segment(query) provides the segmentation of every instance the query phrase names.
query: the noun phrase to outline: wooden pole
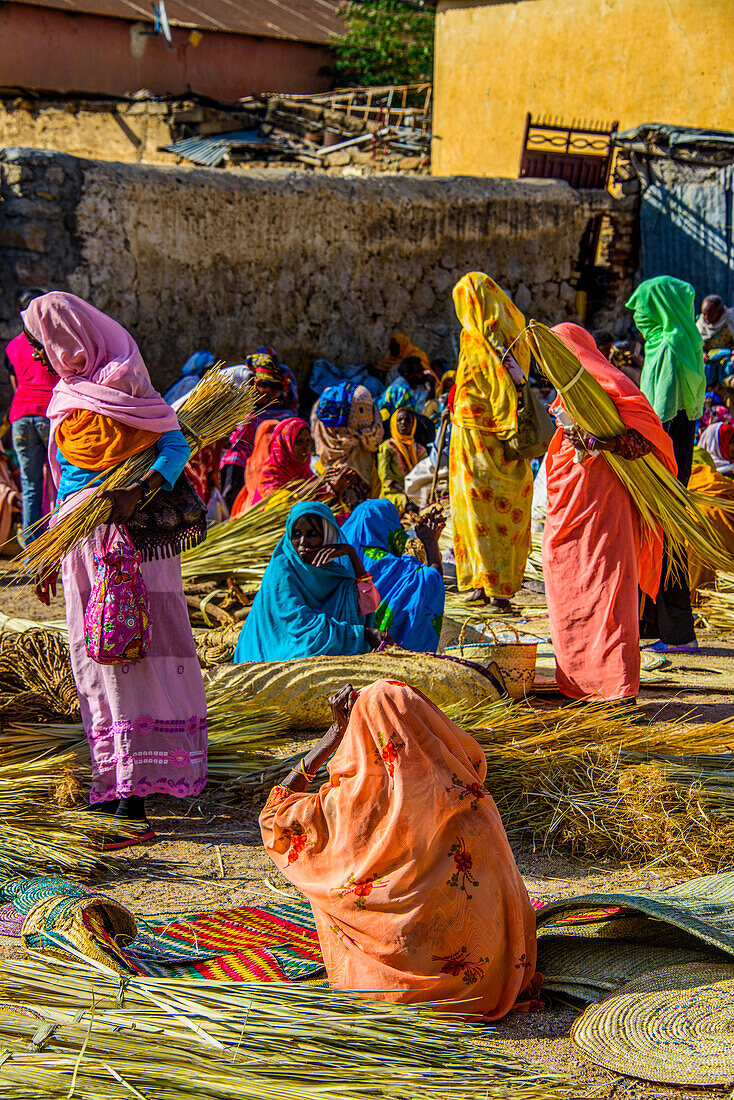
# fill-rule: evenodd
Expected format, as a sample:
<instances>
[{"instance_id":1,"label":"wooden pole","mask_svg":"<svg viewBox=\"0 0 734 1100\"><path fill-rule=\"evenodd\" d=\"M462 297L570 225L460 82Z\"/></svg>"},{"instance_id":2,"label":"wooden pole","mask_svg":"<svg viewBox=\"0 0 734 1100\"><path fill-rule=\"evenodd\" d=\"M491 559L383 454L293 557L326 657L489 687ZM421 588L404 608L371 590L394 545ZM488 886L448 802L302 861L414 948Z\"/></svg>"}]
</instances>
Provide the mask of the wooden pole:
<instances>
[{"instance_id":1,"label":"wooden pole","mask_svg":"<svg viewBox=\"0 0 734 1100\"><path fill-rule=\"evenodd\" d=\"M449 421L448 416L442 420L440 429L437 450L436 469L435 469L428 501L429 505L433 503L436 493L441 460Z\"/></svg>"}]
</instances>

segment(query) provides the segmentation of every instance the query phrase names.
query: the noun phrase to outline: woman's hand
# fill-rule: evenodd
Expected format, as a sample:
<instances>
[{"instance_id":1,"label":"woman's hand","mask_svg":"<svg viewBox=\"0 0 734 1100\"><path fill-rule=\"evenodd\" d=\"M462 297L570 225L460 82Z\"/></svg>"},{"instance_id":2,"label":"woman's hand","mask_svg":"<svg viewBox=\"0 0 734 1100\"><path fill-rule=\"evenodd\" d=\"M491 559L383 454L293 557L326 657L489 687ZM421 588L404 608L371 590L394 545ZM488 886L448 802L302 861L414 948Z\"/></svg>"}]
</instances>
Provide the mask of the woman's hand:
<instances>
[{"instance_id":1,"label":"woman's hand","mask_svg":"<svg viewBox=\"0 0 734 1100\"><path fill-rule=\"evenodd\" d=\"M357 693L354 690L351 684L347 684L337 692L329 697L329 701L335 725L342 736L346 730L354 703L357 697Z\"/></svg>"},{"instance_id":2,"label":"woman's hand","mask_svg":"<svg viewBox=\"0 0 734 1100\"><path fill-rule=\"evenodd\" d=\"M347 684L329 698L334 722L319 743L303 757L298 766L292 770L283 782L283 786L295 792L306 790L308 782L303 770L310 776L315 776L317 772L339 746L347 729L352 709L357 696L351 684Z\"/></svg>"},{"instance_id":3,"label":"woman's hand","mask_svg":"<svg viewBox=\"0 0 734 1100\"><path fill-rule=\"evenodd\" d=\"M39 571L36 577L35 592L37 599L46 606L50 606L50 601L51 595L56 596L57 592L57 584L59 572L59 566L55 565L49 569L47 568Z\"/></svg>"},{"instance_id":4,"label":"woman's hand","mask_svg":"<svg viewBox=\"0 0 734 1100\"><path fill-rule=\"evenodd\" d=\"M425 547L428 565L437 569L443 576L442 560L439 545L439 536L445 527L446 523L442 508L438 506L434 506L422 517L421 521L415 528L416 534Z\"/></svg>"},{"instance_id":5,"label":"woman's hand","mask_svg":"<svg viewBox=\"0 0 734 1100\"><path fill-rule=\"evenodd\" d=\"M110 512L107 518L107 523L124 523L132 517L143 496L143 491L138 484L126 487L107 490L99 495L110 502Z\"/></svg>"},{"instance_id":6,"label":"woman's hand","mask_svg":"<svg viewBox=\"0 0 734 1100\"><path fill-rule=\"evenodd\" d=\"M422 516L420 521L415 530L417 537L421 539L424 543L437 540L446 525L446 521L441 506L434 506Z\"/></svg>"},{"instance_id":7,"label":"woman's hand","mask_svg":"<svg viewBox=\"0 0 734 1100\"><path fill-rule=\"evenodd\" d=\"M616 444L616 438L609 440L601 439L582 429L578 425L574 424L564 428L564 434L577 451L585 450L592 454L595 451L614 451Z\"/></svg>"},{"instance_id":8,"label":"woman's hand","mask_svg":"<svg viewBox=\"0 0 734 1100\"><path fill-rule=\"evenodd\" d=\"M317 567L321 567L330 564L338 558L345 556L350 556L350 552L353 548L346 544L332 544L320 548L314 551L309 564Z\"/></svg>"},{"instance_id":9,"label":"woman's hand","mask_svg":"<svg viewBox=\"0 0 734 1100\"><path fill-rule=\"evenodd\" d=\"M339 497L348 487L352 486L356 483L358 475L352 469L347 466L342 464L331 470L327 476L326 483L330 491L335 497Z\"/></svg>"},{"instance_id":10,"label":"woman's hand","mask_svg":"<svg viewBox=\"0 0 734 1100\"><path fill-rule=\"evenodd\" d=\"M314 552L310 564L316 567L326 566L340 557L349 557L357 578L364 573L364 568L355 548L347 544L334 544L322 547Z\"/></svg>"},{"instance_id":11,"label":"woman's hand","mask_svg":"<svg viewBox=\"0 0 734 1100\"><path fill-rule=\"evenodd\" d=\"M394 644L388 633L384 631L375 628L365 627L365 639L372 650L375 650L384 642L388 644Z\"/></svg>"}]
</instances>

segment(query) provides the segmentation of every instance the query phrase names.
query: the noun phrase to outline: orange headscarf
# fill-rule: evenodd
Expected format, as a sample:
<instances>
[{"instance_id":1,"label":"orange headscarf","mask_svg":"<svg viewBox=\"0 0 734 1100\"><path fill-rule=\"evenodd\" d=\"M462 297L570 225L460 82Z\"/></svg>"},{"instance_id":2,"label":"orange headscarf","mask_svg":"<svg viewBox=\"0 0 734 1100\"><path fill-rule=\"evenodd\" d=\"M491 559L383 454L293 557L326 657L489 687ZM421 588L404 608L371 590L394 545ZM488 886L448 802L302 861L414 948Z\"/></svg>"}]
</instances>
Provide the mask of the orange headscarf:
<instances>
[{"instance_id":1,"label":"orange headscarf","mask_svg":"<svg viewBox=\"0 0 734 1100\"><path fill-rule=\"evenodd\" d=\"M364 991L373 998L402 1003L445 1002L445 1011L475 1013L495 1021L508 1013L534 978L536 959L535 916L494 802L483 786L488 765L481 747L422 694L401 683L381 679L358 694L344 738L329 764L329 780L313 793L294 793L276 786L259 820L266 849L280 871L304 893L311 904L331 988Z\"/></svg>"},{"instance_id":2,"label":"orange headscarf","mask_svg":"<svg viewBox=\"0 0 734 1100\"><path fill-rule=\"evenodd\" d=\"M152 446L159 437L159 433L131 427L109 417L83 409L79 409L70 414L57 425L55 440L58 449L67 461L82 469L96 471L104 470L116 465Z\"/></svg>"},{"instance_id":3,"label":"orange headscarf","mask_svg":"<svg viewBox=\"0 0 734 1100\"><path fill-rule=\"evenodd\" d=\"M417 420L414 412L410 409L406 410L402 408L394 411L389 421L391 439L404 462L406 467L406 473L411 471L418 462L417 448L415 442L415 436L417 425ZM407 433L403 433L398 430L397 423L398 414L405 411L412 413L412 429Z\"/></svg>"},{"instance_id":4,"label":"orange headscarf","mask_svg":"<svg viewBox=\"0 0 734 1100\"><path fill-rule=\"evenodd\" d=\"M592 335L581 327L570 323L562 323L552 329L579 359L580 363L598 382L613 401L626 428L636 430L654 445L656 457L674 474L678 473L672 442L649 401L632 381L606 359L598 349ZM659 585L663 546L662 531L639 540L640 546L638 565L640 589L655 599ZM550 444L547 462L551 461L563 442L563 431L559 429ZM564 406L562 397L558 397L551 411Z\"/></svg>"},{"instance_id":5,"label":"orange headscarf","mask_svg":"<svg viewBox=\"0 0 734 1100\"><path fill-rule=\"evenodd\" d=\"M237 496L231 510L232 518L240 515L252 505L257 492L261 476L270 456L271 439L280 422L274 419L262 420L255 431L253 451L247 462L245 477L245 484Z\"/></svg>"},{"instance_id":6,"label":"orange headscarf","mask_svg":"<svg viewBox=\"0 0 734 1100\"><path fill-rule=\"evenodd\" d=\"M437 383L441 382L431 366L427 353L413 343L408 336L402 333L394 333L390 340L397 343L399 350L397 356L390 353L378 363L376 369L385 373L408 357L415 357L420 360L426 371L430 371Z\"/></svg>"}]
</instances>

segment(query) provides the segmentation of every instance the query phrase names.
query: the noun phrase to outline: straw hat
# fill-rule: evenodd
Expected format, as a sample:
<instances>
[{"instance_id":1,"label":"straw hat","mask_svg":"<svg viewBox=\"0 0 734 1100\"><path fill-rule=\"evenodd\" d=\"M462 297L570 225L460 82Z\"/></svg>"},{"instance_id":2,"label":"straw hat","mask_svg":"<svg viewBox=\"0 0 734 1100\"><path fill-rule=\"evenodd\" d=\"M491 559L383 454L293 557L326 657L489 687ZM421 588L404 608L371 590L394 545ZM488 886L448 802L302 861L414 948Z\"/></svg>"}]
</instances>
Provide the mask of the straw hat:
<instances>
[{"instance_id":1,"label":"straw hat","mask_svg":"<svg viewBox=\"0 0 734 1100\"><path fill-rule=\"evenodd\" d=\"M601 1003L589 1006L572 1027L571 1040L591 1060L609 1070L660 1084L683 1085L730 1085L734 1083L734 964L695 963L656 970L627 984L615 995Z\"/></svg>"}]
</instances>

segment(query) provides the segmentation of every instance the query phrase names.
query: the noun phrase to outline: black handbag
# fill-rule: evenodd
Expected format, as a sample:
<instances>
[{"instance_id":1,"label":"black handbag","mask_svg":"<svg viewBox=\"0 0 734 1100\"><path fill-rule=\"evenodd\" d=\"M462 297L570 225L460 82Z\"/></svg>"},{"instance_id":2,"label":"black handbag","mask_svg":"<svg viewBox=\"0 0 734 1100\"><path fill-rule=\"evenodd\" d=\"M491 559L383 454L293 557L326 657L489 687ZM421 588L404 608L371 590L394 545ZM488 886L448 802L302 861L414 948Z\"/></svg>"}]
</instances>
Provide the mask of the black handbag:
<instances>
[{"instance_id":1,"label":"black handbag","mask_svg":"<svg viewBox=\"0 0 734 1100\"><path fill-rule=\"evenodd\" d=\"M556 430L555 424L535 389L526 381L518 388L517 431L506 440L502 440L506 457L512 460L522 458L527 459L538 458L545 454Z\"/></svg>"}]
</instances>

